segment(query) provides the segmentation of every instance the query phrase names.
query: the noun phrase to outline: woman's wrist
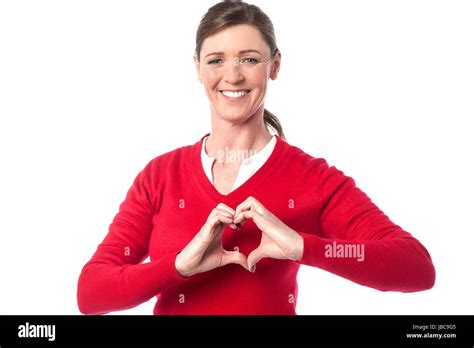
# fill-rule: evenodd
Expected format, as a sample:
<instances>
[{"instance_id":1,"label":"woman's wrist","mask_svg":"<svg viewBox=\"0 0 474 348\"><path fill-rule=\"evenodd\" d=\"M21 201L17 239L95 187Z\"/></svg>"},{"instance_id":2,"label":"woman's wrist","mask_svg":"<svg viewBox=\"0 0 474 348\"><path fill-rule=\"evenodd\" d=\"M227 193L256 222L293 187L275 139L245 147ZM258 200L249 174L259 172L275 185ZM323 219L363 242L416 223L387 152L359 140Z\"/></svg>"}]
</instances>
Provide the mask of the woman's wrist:
<instances>
[{"instance_id":1,"label":"woman's wrist","mask_svg":"<svg viewBox=\"0 0 474 348\"><path fill-rule=\"evenodd\" d=\"M299 233L297 239L296 237L295 247L292 254L291 260L295 261L299 261L302 259L304 248L304 240L303 238Z\"/></svg>"},{"instance_id":2,"label":"woman's wrist","mask_svg":"<svg viewBox=\"0 0 474 348\"><path fill-rule=\"evenodd\" d=\"M175 259L174 266L175 264L175 268L178 274L183 277L189 277L193 274L191 274L185 270L185 268L181 266L179 256L181 255L178 253Z\"/></svg>"}]
</instances>

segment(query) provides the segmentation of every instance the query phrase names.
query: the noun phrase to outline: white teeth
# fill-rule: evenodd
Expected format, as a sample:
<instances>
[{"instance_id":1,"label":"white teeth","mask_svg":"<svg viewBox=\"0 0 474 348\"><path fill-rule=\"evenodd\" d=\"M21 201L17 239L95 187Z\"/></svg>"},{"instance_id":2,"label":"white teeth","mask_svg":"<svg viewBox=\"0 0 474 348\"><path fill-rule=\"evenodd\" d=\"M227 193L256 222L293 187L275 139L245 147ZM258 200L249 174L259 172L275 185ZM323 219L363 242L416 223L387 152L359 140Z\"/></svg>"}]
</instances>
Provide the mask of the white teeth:
<instances>
[{"instance_id":1,"label":"white teeth","mask_svg":"<svg viewBox=\"0 0 474 348\"><path fill-rule=\"evenodd\" d=\"M238 98L243 96L247 94L249 92L247 91L234 92L228 91L222 91L223 94L228 97L234 98Z\"/></svg>"}]
</instances>

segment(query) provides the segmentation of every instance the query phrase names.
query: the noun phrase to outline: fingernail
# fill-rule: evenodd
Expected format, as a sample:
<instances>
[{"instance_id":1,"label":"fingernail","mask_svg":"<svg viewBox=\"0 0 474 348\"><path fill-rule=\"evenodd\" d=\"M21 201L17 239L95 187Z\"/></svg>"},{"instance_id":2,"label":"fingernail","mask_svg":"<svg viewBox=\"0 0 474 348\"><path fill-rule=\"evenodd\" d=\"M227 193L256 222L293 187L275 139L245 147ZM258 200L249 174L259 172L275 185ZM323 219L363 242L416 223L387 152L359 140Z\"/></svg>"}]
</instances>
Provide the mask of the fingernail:
<instances>
[{"instance_id":1,"label":"fingernail","mask_svg":"<svg viewBox=\"0 0 474 348\"><path fill-rule=\"evenodd\" d=\"M250 268L250 272L254 273L256 269L256 265L254 265Z\"/></svg>"}]
</instances>

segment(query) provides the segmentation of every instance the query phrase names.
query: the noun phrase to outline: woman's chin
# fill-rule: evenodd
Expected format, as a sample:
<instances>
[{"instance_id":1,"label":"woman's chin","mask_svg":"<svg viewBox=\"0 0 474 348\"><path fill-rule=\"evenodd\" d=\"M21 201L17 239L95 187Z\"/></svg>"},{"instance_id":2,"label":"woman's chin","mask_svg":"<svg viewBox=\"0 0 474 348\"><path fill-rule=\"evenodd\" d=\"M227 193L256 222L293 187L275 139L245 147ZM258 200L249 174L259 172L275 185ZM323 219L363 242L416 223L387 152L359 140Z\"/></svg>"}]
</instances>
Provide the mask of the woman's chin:
<instances>
[{"instance_id":1,"label":"woman's chin","mask_svg":"<svg viewBox=\"0 0 474 348\"><path fill-rule=\"evenodd\" d=\"M241 113L243 112L238 113L226 112L221 112L223 113L219 113L220 117L224 120L231 122L237 123L244 122L247 120L249 115L246 113Z\"/></svg>"}]
</instances>

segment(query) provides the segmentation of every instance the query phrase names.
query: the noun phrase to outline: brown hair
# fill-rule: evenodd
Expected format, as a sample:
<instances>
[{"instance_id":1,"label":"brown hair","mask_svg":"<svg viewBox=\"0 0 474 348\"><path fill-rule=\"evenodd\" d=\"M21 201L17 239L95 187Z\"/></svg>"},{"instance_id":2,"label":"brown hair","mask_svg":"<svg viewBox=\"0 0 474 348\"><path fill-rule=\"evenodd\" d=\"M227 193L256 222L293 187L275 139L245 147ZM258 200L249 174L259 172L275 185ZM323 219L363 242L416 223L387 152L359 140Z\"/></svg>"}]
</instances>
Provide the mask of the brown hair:
<instances>
[{"instance_id":1,"label":"brown hair","mask_svg":"<svg viewBox=\"0 0 474 348\"><path fill-rule=\"evenodd\" d=\"M271 52L271 57L273 60L278 50L273 25L269 18L258 6L249 4L245 2L237 0L225 0L209 8L207 12L202 18L196 34L196 48L195 50L198 60L200 60L200 53L203 42L206 38L224 29L235 25L244 24L251 25L260 31L263 39L269 47ZM284 133L280 122L276 116L264 108L264 121L267 128L270 127L277 132L278 136L285 139Z\"/></svg>"}]
</instances>

